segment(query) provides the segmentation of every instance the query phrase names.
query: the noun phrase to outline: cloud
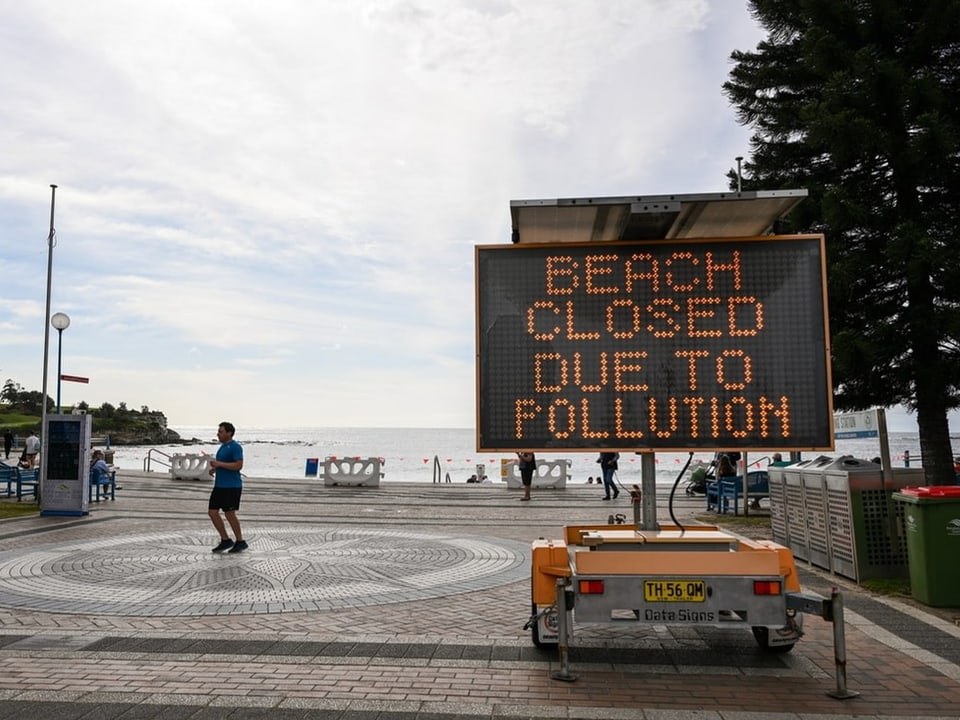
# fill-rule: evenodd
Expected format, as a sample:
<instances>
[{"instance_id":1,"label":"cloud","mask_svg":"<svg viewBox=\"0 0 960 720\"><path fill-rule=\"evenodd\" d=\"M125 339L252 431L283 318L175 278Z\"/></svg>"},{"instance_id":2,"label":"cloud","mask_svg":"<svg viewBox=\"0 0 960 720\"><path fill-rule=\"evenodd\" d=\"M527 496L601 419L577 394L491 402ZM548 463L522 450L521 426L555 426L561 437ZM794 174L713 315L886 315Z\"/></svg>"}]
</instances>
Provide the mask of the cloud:
<instances>
[{"instance_id":1,"label":"cloud","mask_svg":"<svg viewBox=\"0 0 960 720\"><path fill-rule=\"evenodd\" d=\"M0 181L5 349L0 372L27 387L40 387L50 183L58 184L51 310L70 313L73 322L63 336L64 372L91 376L91 385L65 388L64 402L145 404L166 411L172 424L204 424L228 414L238 423L271 424L473 426L473 245L510 242L510 199L724 190L726 172L746 149L747 131L738 126L720 91L730 51L761 38L744 7L697 0L610 0L599 4L565 0L365 0L340 4L285 0L276 3L92 0L82 3L37 2L6 4L0 42L5 120L0 136L5 155Z\"/></svg>"}]
</instances>

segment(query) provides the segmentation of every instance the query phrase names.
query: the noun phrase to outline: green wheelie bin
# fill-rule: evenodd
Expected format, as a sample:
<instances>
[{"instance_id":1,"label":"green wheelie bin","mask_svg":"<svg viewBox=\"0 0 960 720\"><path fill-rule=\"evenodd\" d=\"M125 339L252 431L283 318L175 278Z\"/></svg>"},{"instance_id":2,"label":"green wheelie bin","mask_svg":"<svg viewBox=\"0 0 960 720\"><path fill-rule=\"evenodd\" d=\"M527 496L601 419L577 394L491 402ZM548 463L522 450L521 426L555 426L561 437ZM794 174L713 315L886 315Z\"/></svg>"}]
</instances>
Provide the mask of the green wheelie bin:
<instances>
[{"instance_id":1,"label":"green wheelie bin","mask_svg":"<svg viewBox=\"0 0 960 720\"><path fill-rule=\"evenodd\" d=\"M912 597L920 602L933 607L960 607L960 498L960 486L905 487L891 496L897 501L903 503L904 519Z\"/></svg>"}]
</instances>

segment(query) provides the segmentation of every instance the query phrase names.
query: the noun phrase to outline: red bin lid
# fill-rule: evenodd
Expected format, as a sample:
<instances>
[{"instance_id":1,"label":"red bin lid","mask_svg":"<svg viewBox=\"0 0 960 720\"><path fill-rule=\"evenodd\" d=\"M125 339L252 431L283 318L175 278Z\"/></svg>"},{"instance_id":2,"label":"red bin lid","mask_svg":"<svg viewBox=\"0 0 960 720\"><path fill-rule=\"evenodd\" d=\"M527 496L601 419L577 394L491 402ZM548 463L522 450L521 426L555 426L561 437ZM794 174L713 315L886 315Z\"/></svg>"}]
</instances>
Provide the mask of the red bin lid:
<instances>
[{"instance_id":1,"label":"red bin lid","mask_svg":"<svg viewBox=\"0 0 960 720\"><path fill-rule=\"evenodd\" d=\"M920 487L906 487L899 490L900 494L926 498L955 498L960 499L960 486L924 486Z\"/></svg>"}]
</instances>

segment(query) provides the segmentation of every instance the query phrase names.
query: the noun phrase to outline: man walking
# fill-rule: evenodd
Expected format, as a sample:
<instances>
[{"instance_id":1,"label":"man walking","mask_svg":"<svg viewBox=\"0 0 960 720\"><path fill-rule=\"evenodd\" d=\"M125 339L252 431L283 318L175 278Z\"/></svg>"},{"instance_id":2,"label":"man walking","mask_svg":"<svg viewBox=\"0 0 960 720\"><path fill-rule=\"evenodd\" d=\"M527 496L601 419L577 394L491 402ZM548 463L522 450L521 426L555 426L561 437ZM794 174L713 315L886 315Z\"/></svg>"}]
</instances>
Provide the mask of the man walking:
<instances>
[{"instance_id":1,"label":"man walking","mask_svg":"<svg viewBox=\"0 0 960 720\"><path fill-rule=\"evenodd\" d=\"M37 466L37 462L41 447L41 443L39 437L32 431L25 441L25 451L24 451L28 468L34 468Z\"/></svg>"},{"instance_id":2,"label":"man walking","mask_svg":"<svg viewBox=\"0 0 960 720\"><path fill-rule=\"evenodd\" d=\"M242 446L233 439L235 431L234 425L228 422L223 422L218 425L217 437L221 445L217 452L215 459L210 461L210 474L215 477L214 486L209 499L208 514L220 537L220 542L212 551L216 553L228 552L237 553L245 551L248 546L243 537L239 520L236 514L239 508L242 491L242 479L243 455ZM231 540L227 532L224 517L232 530L236 540Z\"/></svg>"}]
</instances>

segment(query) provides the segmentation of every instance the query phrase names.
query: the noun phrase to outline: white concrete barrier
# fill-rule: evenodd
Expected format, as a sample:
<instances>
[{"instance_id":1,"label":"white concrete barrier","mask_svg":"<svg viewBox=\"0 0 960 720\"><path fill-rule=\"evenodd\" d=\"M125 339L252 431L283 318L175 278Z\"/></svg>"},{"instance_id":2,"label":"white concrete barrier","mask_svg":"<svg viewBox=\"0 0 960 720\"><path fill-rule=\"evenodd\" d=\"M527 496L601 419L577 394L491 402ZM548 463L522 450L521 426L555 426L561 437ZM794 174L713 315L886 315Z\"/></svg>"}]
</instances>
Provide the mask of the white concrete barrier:
<instances>
[{"instance_id":1,"label":"white concrete barrier","mask_svg":"<svg viewBox=\"0 0 960 720\"><path fill-rule=\"evenodd\" d=\"M536 473L533 475L531 488L542 488L565 489L572 461L568 459L546 460L537 459ZM518 460L510 460L502 464L508 489L518 489L523 488L519 468Z\"/></svg>"},{"instance_id":2,"label":"white concrete barrier","mask_svg":"<svg viewBox=\"0 0 960 720\"><path fill-rule=\"evenodd\" d=\"M378 457L358 458L347 458L325 457L323 468L324 486L353 486L378 487L384 474L381 469L384 461Z\"/></svg>"},{"instance_id":3,"label":"white concrete barrier","mask_svg":"<svg viewBox=\"0 0 960 720\"><path fill-rule=\"evenodd\" d=\"M209 480L213 478L209 475L210 468L209 463L211 456L205 454L188 453L184 454L175 454L171 456L171 463L170 472L172 479L204 479Z\"/></svg>"}]
</instances>

